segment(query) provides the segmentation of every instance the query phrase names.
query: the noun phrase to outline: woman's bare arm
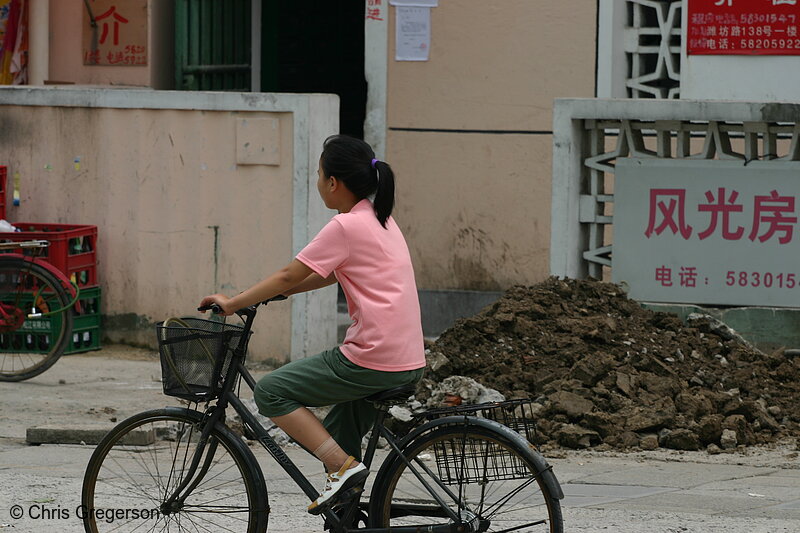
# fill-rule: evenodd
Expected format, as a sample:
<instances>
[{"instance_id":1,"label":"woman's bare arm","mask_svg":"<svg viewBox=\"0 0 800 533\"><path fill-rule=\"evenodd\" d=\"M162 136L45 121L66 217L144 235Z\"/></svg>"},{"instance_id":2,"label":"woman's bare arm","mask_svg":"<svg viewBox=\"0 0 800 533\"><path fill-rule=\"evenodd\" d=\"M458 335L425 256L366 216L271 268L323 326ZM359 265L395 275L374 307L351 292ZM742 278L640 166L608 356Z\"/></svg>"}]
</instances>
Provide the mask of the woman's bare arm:
<instances>
[{"instance_id":1,"label":"woman's bare arm","mask_svg":"<svg viewBox=\"0 0 800 533\"><path fill-rule=\"evenodd\" d=\"M256 304L287 292L304 282L313 272L307 265L295 259L285 267L239 294L231 298L221 294L208 295L201 301L200 306L209 306L213 304L219 305L223 310L223 315L229 315L240 309Z\"/></svg>"},{"instance_id":2,"label":"woman's bare arm","mask_svg":"<svg viewBox=\"0 0 800 533\"><path fill-rule=\"evenodd\" d=\"M337 283L337 279L332 272L326 279L316 273L313 273L295 287L283 293L283 295L288 296L321 288Z\"/></svg>"}]
</instances>

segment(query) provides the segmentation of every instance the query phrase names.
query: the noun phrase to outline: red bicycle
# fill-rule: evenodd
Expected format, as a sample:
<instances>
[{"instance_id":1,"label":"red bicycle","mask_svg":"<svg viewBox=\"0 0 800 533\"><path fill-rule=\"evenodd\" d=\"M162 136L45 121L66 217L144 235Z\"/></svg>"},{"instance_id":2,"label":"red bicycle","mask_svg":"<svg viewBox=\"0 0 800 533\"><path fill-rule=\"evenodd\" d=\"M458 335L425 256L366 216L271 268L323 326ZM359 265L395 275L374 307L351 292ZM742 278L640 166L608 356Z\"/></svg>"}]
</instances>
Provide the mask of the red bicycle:
<instances>
[{"instance_id":1,"label":"red bicycle","mask_svg":"<svg viewBox=\"0 0 800 533\"><path fill-rule=\"evenodd\" d=\"M22 381L40 374L52 366L64 353L71 336L73 321L73 308L78 305L79 288L60 271L38 256L48 245L48 241L32 240L31 241L0 243L0 381Z\"/></svg>"}]
</instances>

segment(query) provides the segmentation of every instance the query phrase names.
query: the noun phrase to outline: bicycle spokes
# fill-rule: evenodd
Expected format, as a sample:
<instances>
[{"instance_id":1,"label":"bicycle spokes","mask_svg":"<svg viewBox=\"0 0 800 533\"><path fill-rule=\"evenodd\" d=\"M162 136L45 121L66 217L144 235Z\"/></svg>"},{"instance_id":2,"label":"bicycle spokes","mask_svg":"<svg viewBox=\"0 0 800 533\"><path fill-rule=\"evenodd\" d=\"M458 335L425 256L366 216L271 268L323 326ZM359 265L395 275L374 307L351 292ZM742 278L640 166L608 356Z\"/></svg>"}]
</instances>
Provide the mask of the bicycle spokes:
<instances>
[{"instance_id":1,"label":"bicycle spokes","mask_svg":"<svg viewBox=\"0 0 800 533\"><path fill-rule=\"evenodd\" d=\"M386 484L378 487L381 501L377 523L385 527L440 527L447 524L460 524L468 531L506 532L519 531L535 532L560 531L552 521L551 511L557 504L538 482L536 469L521 449L488 431L468 426L464 430L445 427L422 437L405 452L413 459L407 463L397 458Z\"/></svg>"},{"instance_id":2,"label":"bicycle spokes","mask_svg":"<svg viewBox=\"0 0 800 533\"><path fill-rule=\"evenodd\" d=\"M133 508L152 509L156 515L146 518L138 517L108 525L99 520L85 521L94 532L184 531L249 532L249 526L260 505L266 505L266 497L253 497L248 465L242 463L237 448L243 445L230 435L212 432L204 449L198 450L202 424L190 417L160 409L126 422L99 447L88 468L84 489L84 504L91 509Z\"/></svg>"},{"instance_id":3,"label":"bicycle spokes","mask_svg":"<svg viewBox=\"0 0 800 533\"><path fill-rule=\"evenodd\" d=\"M0 381L17 381L30 378L44 371L58 359L66 347L72 328L72 314L69 308L70 300L59 280L44 267L26 260L14 258L5 258L0 255Z\"/></svg>"}]
</instances>

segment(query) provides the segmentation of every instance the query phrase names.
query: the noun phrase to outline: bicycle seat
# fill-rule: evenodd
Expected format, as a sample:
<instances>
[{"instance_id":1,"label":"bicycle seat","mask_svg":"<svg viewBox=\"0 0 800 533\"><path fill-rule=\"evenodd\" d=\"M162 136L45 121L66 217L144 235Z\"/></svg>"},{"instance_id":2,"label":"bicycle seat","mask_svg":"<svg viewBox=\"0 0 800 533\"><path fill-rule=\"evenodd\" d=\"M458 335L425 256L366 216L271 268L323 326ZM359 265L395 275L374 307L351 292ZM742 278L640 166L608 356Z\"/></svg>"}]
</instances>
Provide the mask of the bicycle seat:
<instances>
[{"instance_id":1,"label":"bicycle seat","mask_svg":"<svg viewBox=\"0 0 800 533\"><path fill-rule=\"evenodd\" d=\"M408 399L409 396L413 395L416 389L416 384L409 384L399 387L385 390L371 395L365 399L371 402L382 403L389 403L402 402Z\"/></svg>"}]
</instances>

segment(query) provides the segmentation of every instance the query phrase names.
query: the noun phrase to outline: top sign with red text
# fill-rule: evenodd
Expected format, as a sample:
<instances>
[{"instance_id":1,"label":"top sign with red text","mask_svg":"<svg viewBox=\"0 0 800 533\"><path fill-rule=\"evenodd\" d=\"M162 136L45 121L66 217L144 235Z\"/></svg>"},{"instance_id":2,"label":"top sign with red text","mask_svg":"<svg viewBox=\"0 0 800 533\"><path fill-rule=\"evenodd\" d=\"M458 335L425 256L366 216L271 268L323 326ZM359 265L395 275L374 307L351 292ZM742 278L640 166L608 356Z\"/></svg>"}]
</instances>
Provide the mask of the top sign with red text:
<instances>
[{"instance_id":1,"label":"top sign with red text","mask_svg":"<svg viewBox=\"0 0 800 533\"><path fill-rule=\"evenodd\" d=\"M612 281L629 285L631 298L655 302L764 306L800 307L800 162L745 161L687 161L623 158L616 162L614 198Z\"/></svg>"},{"instance_id":2,"label":"top sign with red text","mask_svg":"<svg viewBox=\"0 0 800 533\"><path fill-rule=\"evenodd\" d=\"M148 48L148 24L147 0L90 0L83 11L83 64L88 65L115 66L147 66Z\"/></svg>"},{"instance_id":3,"label":"top sign with red text","mask_svg":"<svg viewBox=\"0 0 800 533\"><path fill-rule=\"evenodd\" d=\"M691 55L800 55L800 0L688 0L687 33L687 53Z\"/></svg>"}]
</instances>

